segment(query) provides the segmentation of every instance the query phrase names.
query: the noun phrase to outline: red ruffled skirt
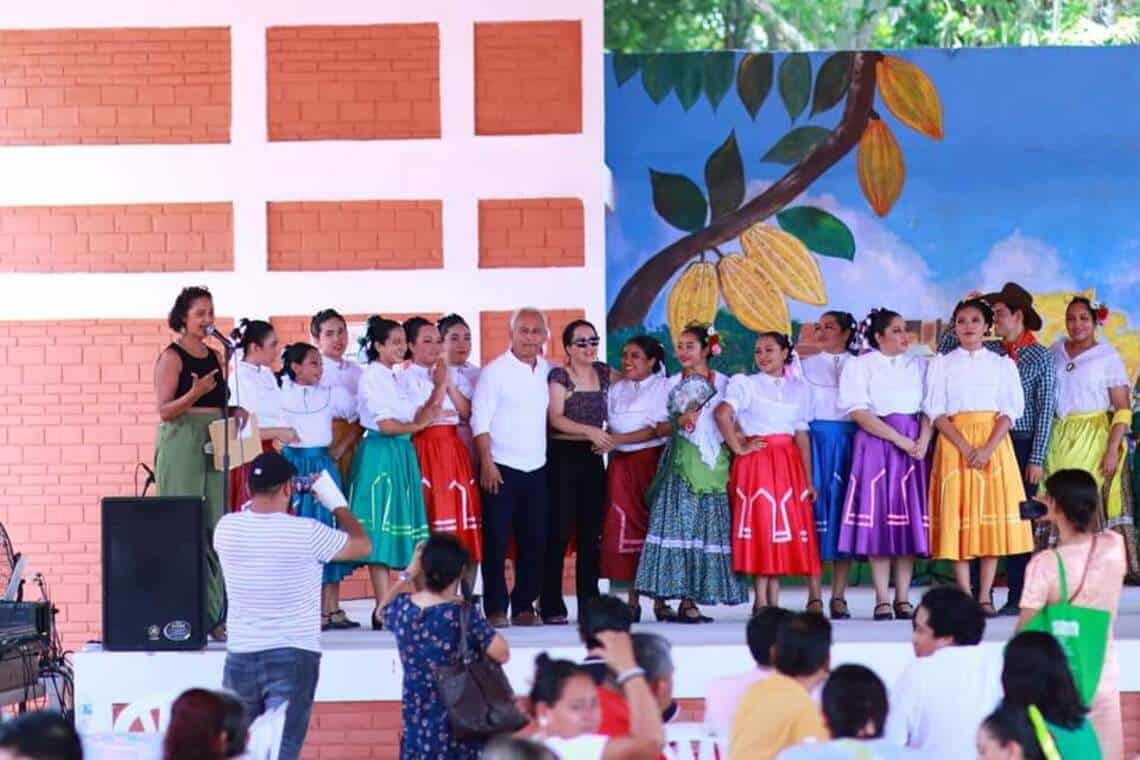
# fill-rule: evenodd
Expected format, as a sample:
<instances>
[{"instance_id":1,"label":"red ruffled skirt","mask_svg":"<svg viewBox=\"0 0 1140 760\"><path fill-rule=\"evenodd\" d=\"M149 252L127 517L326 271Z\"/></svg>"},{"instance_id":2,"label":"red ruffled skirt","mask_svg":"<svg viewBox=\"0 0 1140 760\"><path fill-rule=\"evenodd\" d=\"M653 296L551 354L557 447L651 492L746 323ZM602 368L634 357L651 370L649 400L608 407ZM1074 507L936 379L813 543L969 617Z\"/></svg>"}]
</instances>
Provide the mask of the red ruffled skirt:
<instances>
[{"instance_id":1,"label":"red ruffled skirt","mask_svg":"<svg viewBox=\"0 0 1140 760\"><path fill-rule=\"evenodd\" d=\"M481 508L479 488L468 453L454 425L435 425L416 433L412 438L421 470L424 499L429 527L432 533L454 533L476 562L482 560L481 531Z\"/></svg>"},{"instance_id":2,"label":"red ruffled skirt","mask_svg":"<svg viewBox=\"0 0 1140 760\"><path fill-rule=\"evenodd\" d=\"M794 438L790 435L765 436L766 447L734 460L731 467L729 493L732 510L732 540L733 570L739 573L768 576L795 575L819 576L822 572L808 483Z\"/></svg>"},{"instance_id":3,"label":"red ruffled skirt","mask_svg":"<svg viewBox=\"0 0 1140 760\"><path fill-rule=\"evenodd\" d=\"M608 502L603 523L600 565L600 576L614 580L632 582L635 578L648 525L649 512L645 494L656 473L664 445L630 452L613 452L610 457L607 473Z\"/></svg>"}]
</instances>

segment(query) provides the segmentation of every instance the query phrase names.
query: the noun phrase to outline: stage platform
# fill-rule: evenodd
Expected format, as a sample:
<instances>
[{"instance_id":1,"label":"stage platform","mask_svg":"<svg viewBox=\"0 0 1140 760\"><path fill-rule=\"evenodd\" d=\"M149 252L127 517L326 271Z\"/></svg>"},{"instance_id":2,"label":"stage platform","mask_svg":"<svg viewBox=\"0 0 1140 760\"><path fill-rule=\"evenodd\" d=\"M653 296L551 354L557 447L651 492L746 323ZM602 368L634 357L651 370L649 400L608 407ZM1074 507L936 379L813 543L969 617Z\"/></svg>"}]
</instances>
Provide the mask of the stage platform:
<instances>
[{"instance_id":1,"label":"stage platform","mask_svg":"<svg viewBox=\"0 0 1140 760\"><path fill-rule=\"evenodd\" d=\"M93 644L74 654L76 721L82 731L112 731L115 706L140 702L160 704L192 686L215 688L221 685L225 647L212 643L205 651L182 653L105 652ZM664 624L653 621L650 602L643 602L643 621L634 630L660 633L672 641L676 667L675 688L677 698L703 698L708 681L751 667L744 631L749 611L747 604L732 608L705 607L705 613L715 618L715 623L699 625ZM400 663L392 634L362 629L324 633L322 637L323 654L317 700L323 702L368 701L400 701L401 693ZM870 619L873 599L869 589L854 588L847 595L854 619L834 623L833 665L858 662L874 669L890 686L913 656L908 621L876 622ZM541 651L578 660L584 653L573 625L504 629L512 650L506 670L517 693L528 692L535 658ZM1140 588L1125 588L1116 627L1116 639L1121 666L1121 691L1140 692ZM999 659L1002 645L1011 635L1015 618L997 618L988 622L984 645ZM802 610L807 598L803 589L788 589L781 594L782 606ZM371 601L347 601L345 607L351 617L367 625ZM916 604L923 590L915 588L911 598ZM995 592L999 606L1005 593L1001 588ZM574 618L574 599L567 600Z\"/></svg>"}]
</instances>

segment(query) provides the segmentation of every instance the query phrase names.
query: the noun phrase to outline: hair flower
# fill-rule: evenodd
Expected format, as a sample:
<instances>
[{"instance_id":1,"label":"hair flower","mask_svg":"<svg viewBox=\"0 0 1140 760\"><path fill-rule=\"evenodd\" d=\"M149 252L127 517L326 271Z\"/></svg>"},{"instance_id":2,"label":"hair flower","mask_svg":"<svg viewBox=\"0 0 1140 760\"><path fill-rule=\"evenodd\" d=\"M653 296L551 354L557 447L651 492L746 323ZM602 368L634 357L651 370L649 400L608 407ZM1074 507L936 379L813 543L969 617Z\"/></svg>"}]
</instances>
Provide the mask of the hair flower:
<instances>
[{"instance_id":1,"label":"hair flower","mask_svg":"<svg viewBox=\"0 0 1140 760\"><path fill-rule=\"evenodd\" d=\"M1092 305L1095 319L1098 325L1101 326L1105 325L1109 316L1110 311L1106 304L1095 302Z\"/></svg>"}]
</instances>

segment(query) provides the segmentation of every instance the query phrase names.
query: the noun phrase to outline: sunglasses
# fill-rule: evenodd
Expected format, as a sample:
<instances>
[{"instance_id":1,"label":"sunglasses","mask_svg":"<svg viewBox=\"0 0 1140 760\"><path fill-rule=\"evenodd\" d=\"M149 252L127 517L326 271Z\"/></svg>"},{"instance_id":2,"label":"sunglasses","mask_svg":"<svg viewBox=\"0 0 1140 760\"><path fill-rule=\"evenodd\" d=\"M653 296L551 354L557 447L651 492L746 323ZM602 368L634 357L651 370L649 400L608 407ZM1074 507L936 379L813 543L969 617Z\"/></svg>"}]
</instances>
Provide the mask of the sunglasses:
<instances>
[{"instance_id":1,"label":"sunglasses","mask_svg":"<svg viewBox=\"0 0 1140 760\"><path fill-rule=\"evenodd\" d=\"M572 345L578 348L597 347L600 343L600 338L597 337L576 339L572 341Z\"/></svg>"}]
</instances>

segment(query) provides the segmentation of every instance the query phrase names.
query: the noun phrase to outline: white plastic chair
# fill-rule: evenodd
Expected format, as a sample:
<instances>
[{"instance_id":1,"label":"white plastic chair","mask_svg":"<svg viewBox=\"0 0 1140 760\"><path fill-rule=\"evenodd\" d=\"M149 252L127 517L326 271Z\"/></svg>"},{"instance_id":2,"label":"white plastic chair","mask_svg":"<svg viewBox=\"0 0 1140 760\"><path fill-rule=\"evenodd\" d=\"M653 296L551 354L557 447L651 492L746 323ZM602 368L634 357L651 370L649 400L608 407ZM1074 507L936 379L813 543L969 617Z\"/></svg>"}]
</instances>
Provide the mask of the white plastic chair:
<instances>
[{"instance_id":1,"label":"white plastic chair","mask_svg":"<svg viewBox=\"0 0 1140 760\"><path fill-rule=\"evenodd\" d=\"M666 723L666 746L663 754L670 760L728 760L727 748L723 744L715 729L702 723L693 722Z\"/></svg>"},{"instance_id":2,"label":"white plastic chair","mask_svg":"<svg viewBox=\"0 0 1140 760\"><path fill-rule=\"evenodd\" d=\"M131 732L133 724L137 721L141 727L141 731L147 733L164 733L169 723L171 706L177 695L166 693L148 695L126 705L113 720L112 733L124 733Z\"/></svg>"},{"instance_id":3,"label":"white plastic chair","mask_svg":"<svg viewBox=\"0 0 1140 760\"><path fill-rule=\"evenodd\" d=\"M286 701L274 708L266 711L257 717L249 727L249 739L246 752L242 757L248 760L278 760L285 724L288 702Z\"/></svg>"}]
</instances>

